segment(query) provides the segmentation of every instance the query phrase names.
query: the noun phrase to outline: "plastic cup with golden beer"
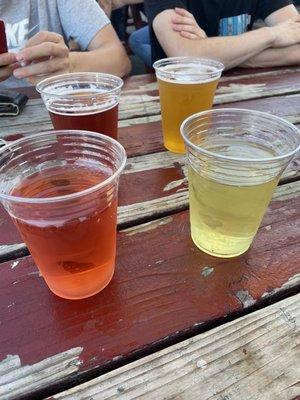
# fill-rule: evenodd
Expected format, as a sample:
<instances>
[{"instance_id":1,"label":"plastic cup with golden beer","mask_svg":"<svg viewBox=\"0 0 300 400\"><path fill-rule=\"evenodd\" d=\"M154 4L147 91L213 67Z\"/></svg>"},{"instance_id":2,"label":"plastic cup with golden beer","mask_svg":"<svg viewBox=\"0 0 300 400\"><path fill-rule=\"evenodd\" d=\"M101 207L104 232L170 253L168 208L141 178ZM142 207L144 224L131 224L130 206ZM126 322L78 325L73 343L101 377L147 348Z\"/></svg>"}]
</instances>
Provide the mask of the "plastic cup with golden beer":
<instances>
[{"instance_id":1,"label":"plastic cup with golden beer","mask_svg":"<svg viewBox=\"0 0 300 400\"><path fill-rule=\"evenodd\" d=\"M300 132L294 125L282 119L269 114L250 110L228 109L218 109L195 114L184 121L181 127L181 132L187 148L189 185L191 236L197 247L206 253L214 256L227 258L237 256L247 251L251 244L258 229L276 187L283 172L300 148Z\"/></svg>"},{"instance_id":2,"label":"plastic cup with golden beer","mask_svg":"<svg viewBox=\"0 0 300 400\"><path fill-rule=\"evenodd\" d=\"M207 59L184 57L175 57L160 60L154 63L159 89L163 131L164 146L169 150L176 153L185 153L185 148L184 143L180 134L180 126L185 119L191 115L198 112L210 109L212 106L215 93L224 65L216 61Z\"/></svg>"}]
</instances>

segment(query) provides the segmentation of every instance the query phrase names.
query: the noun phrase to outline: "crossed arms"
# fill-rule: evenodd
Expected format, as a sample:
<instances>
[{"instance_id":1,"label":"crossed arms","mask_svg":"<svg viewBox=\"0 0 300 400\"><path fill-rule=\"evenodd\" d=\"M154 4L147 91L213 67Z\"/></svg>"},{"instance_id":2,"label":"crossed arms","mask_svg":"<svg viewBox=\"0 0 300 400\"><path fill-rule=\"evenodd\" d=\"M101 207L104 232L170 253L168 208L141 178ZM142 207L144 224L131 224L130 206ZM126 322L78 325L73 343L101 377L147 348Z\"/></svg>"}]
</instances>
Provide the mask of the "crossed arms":
<instances>
[{"instance_id":1,"label":"crossed arms","mask_svg":"<svg viewBox=\"0 0 300 400\"><path fill-rule=\"evenodd\" d=\"M291 5L278 10L267 17L265 21L268 26L235 36L219 37L208 38L205 34L195 34L197 29L201 31L200 27L194 24L184 36L182 33L185 24L190 23L187 19L189 13L183 11L180 16L175 10L167 9L156 16L153 22L153 28L159 42L168 56L195 56L212 58L221 61L227 70L236 66L251 67L261 67L300 64L300 17L296 8Z\"/></svg>"}]
</instances>

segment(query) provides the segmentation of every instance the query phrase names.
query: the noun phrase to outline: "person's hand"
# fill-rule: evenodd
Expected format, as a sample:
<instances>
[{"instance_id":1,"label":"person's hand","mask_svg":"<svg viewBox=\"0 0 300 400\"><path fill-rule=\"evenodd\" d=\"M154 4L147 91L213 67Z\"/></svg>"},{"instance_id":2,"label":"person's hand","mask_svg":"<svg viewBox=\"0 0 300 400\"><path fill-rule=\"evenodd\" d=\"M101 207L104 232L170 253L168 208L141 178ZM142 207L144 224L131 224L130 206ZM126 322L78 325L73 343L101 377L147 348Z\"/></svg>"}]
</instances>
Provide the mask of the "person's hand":
<instances>
[{"instance_id":1,"label":"person's hand","mask_svg":"<svg viewBox=\"0 0 300 400\"><path fill-rule=\"evenodd\" d=\"M272 32L273 36L274 36L273 47L286 47L291 46L295 44L300 44L300 16L297 16L296 18L288 20L284 22L269 28Z\"/></svg>"},{"instance_id":2,"label":"person's hand","mask_svg":"<svg viewBox=\"0 0 300 400\"><path fill-rule=\"evenodd\" d=\"M172 29L177 32L183 37L189 39L203 39L207 37L206 33L200 28L192 14L186 10L181 8L175 8L176 15L172 19Z\"/></svg>"},{"instance_id":3,"label":"person's hand","mask_svg":"<svg viewBox=\"0 0 300 400\"><path fill-rule=\"evenodd\" d=\"M9 78L13 73L14 69L18 68L19 64L18 66L16 56L14 53L2 53L4 54L0 54L0 81L3 81Z\"/></svg>"},{"instance_id":4,"label":"person's hand","mask_svg":"<svg viewBox=\"0 0 300 400\"><path fill-rule=\"evenodd\" d=\"M35 85L42 79L51 76L70 72L69 50L64 41L62 36L56 33L44 31L46 32L39 32L30 39L28 41L24 49L15 55L17 60L22 66L19 68L15 69L13 73L16 78L21 79L27 79L31 84Z\"/></svg>"}]
</instances>

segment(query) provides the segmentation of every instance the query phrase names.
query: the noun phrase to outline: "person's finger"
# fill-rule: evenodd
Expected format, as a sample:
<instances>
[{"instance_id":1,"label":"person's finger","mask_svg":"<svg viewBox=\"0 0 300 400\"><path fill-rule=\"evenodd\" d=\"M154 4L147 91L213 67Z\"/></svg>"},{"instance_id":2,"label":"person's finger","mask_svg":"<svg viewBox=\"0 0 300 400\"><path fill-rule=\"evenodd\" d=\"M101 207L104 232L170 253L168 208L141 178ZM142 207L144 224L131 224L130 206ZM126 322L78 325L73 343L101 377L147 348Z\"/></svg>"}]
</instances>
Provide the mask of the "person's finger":
<instances>
[{"instance_id":1,"label":"person's finger","mask_svg":"<svg viewBox=\"0 0 300 400\"><path fill-rule=\"evenodd\" d=\"M173 25L173 29L178 32L179 30L179 32L183 31L191 33L196 34L196 28L194 26L188 25Z\"/></svg>"},{"instance_id":2,"label":"person's finger","mask_svg":"<svg viewBox=\"0 0 300 400\"><path fill-rule=\"evenodd\" d=\"M194 26L188 25L172 25L173 30L177 32L181 32L183 31L191 33L196 34L196 28Z\"/></svg>"},{"instance_id":3,"label":"person's finger","mask_svg":"<svg viewBox=\"0 0 300 400\"><path fill-rule=\"evenodd\" d=\"M171 22L175 24L181 24L192 25L190 24L194 25L195 23L194 19L189 17L182 17L176 16L171 19Z\"/></svg>"},{"instance_id":4,"label":"person's finger","mask_svg":"<svg viewBox=\"0 0 300 400\"><path fill-rule=\"evenodd\" d=\"M65 69L67 67L67 63L66 59L55 58L50 60L34 64L35 63L33 63L28 66L21 68L16 69L14 72L14 76L19 79L22 79L38 75L48 75L54 72Z\"/></svg>"},{"instance_id":5,"label":"person's finger","mask_svg":"<svg viewBox=\"0 0 300 400\"><path fill-rule=\"evenodd\" d=\"M6 80L7 79L12 75L14 70L20 66L18 63L14 63L7 66L1 67L0 68L0 81Z\"/></svg>"},{"instance_id":6,"label":"person's finger","mask_svg":"<svg viewBox=\"0 0 300 400\"><path fill-rule=\"evenodd\" d=\"M193 14L192 14L185 9L176 7L174 10L175 10L176 14L180 15L184 17L193 17Z\"/></svg>"},{"instance_id":7,"label":"person's finger","mask_svg":"<svg viewBox=\"0 0 300 400\"><path fill-rule=\"evenodd\" d=\"M10 64L9 66L5 66L0 68L0 80L6 79L10 76L12 72L12 68Z\"/></svg>"},{"instance_id":8,"label":"person's finger","mask_svg":"<svg viewBox=\"0 0 300 400\"><path fill-rule=\"evenodd\" d=\"M17 61L16 56L16 54L12 53L2 53L4 54L0 54L0 67L5 66L7 66L16 62Z\"/></svg>"},{"instance_id":9,"label":"person's finger","mask_svg":"<svg viewBox=\"0 0 300 400\"><path fill-rule=\"evenodd\" d=\"M46 42L29 48L25 48L19 52L16 56L17 60L20 62L32 62L32 61L46 57L54 56L55 57L62 57L66 55L67 49L65 46L62 46L52 42Z\"/></svg>"},{"instance_id":10,"label":"person's finger","mask_svg":"<svg viewBox=\"0 0 300 400\"><path fill-rule=\"evenodd\" d=\"M184 31L181 31L180 34L183 38L190 39L194 40L199 38L198 35Z\"/></svg>"},{"instance_id":11,"label":"person's finger","mask_svg":"<svg viewBox=\"0 0 300 400\"><path fill-rule=\"evenodd\" d=\"M61 35L54 32L42 31L40 32L39 32L31 38L26 42L25 48L32 47L45 42L61 43L63 40L62 36Z\"/></svg>"}]
</instances>

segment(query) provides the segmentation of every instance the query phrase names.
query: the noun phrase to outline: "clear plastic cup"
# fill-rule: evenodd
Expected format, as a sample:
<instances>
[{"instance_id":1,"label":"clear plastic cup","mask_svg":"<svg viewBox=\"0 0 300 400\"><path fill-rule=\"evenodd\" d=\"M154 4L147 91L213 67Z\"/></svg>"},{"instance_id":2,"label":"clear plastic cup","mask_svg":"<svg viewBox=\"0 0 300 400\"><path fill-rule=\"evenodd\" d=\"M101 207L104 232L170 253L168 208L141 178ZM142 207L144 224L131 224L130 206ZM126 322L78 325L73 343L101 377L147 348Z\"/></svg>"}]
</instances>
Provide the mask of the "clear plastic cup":
<instances>
[{"instance_id":1,"label":"clear plastic cup","mask_svg":"<svg viewBox=\"0 0 300 400\"><path fill-rule=\"evenodd\" d=\"M197 247L209 254L219 257L232 257L237 256L245 252L251 244L270 201L274 190L283 172L299 149L300 145L300 137L299 130L292 124L278 117L257 111L236 109L219 109L195 114L184 121L181 127L181 133L186 145L188 157L190 208L191 236Z\"/></svg>"},{"instance_id":2,"label":"clear plastic cup","mask_svg":"<svg viewBox=\"0 0 300 400\"><path fill-rule=\"evenodd\" d=\"M175 57L160 60L154 63L159 89L162 119L164 144L167 149L176 153L185 153L184 143L180 134L180 125L186 118L194 113L210 109L212 106L215 93L224 65L217 61L206 59L187 57Z\"/></svg>"},{"instance_id":3,"label":"clear plastic cup","mask_svg":"<svg viewBox=\"0 0 300 400\"><path fill-rule=\"evenodd\" d=\"M96 132L104 134L116 139L118 138L118 106L123 82L121 78L109 74L88 72L72 73L60 75L44 79L37 85L36 89L41 95L46 107L49 112L55 130L67 129L70 130L84 130Z\"/></svg>"},{"instance_id":4,"label":"clear plastic cup","mask_svg":"<svg viewBox=\"0 0 300 400\"><path fill-rule=\"evenodd\" d=\"M91 296L102 290L112 279L115 263L118 185L119 177L126 163L126 154L124 148L115 140L100 134L84 131L52 131L26 137L0 148L0 200L12 218L47 284L53 293L61 297L69 299L79 299Z\"/></svg>"}]
</instances>

